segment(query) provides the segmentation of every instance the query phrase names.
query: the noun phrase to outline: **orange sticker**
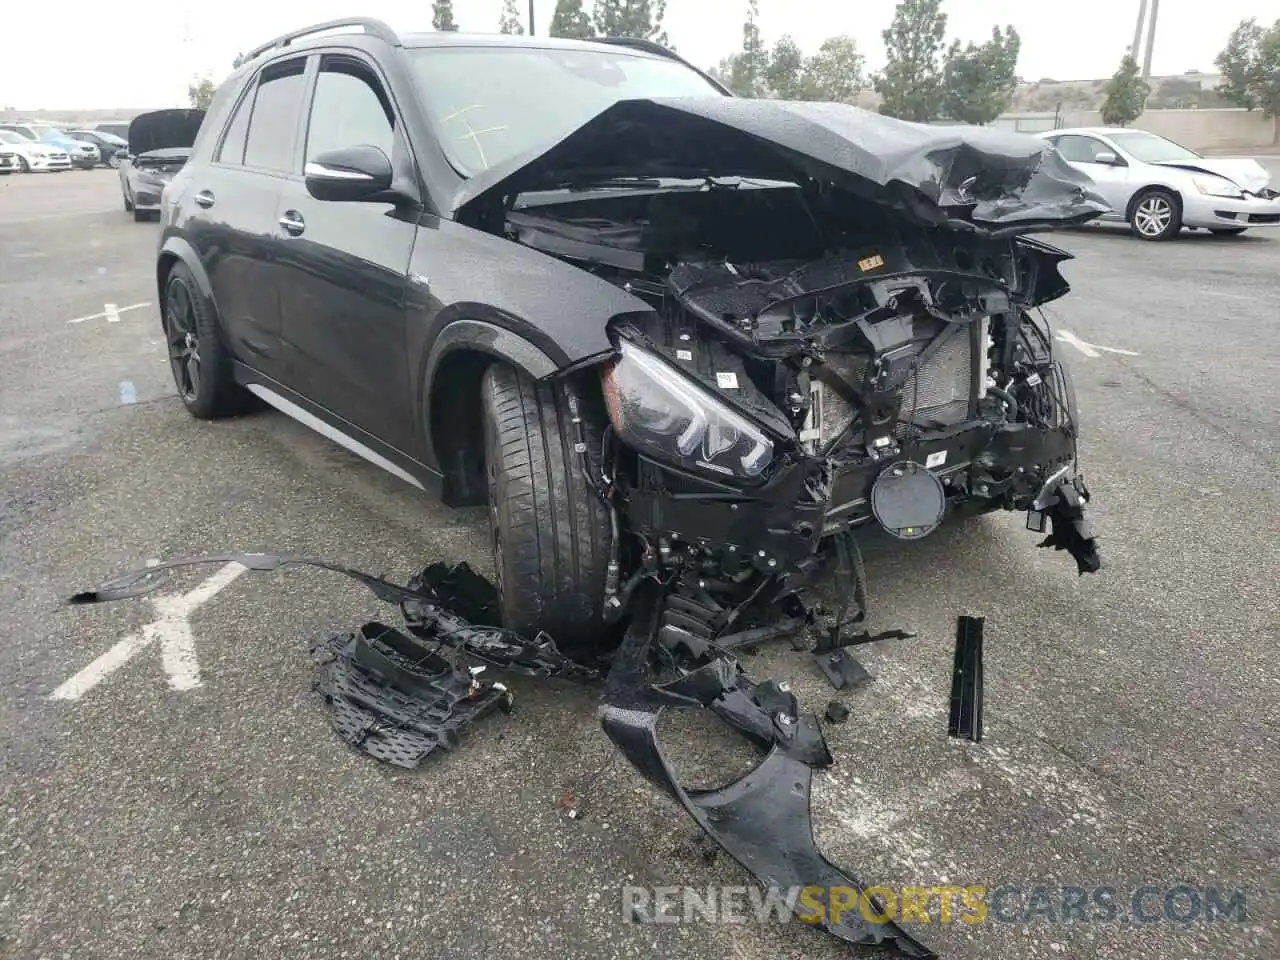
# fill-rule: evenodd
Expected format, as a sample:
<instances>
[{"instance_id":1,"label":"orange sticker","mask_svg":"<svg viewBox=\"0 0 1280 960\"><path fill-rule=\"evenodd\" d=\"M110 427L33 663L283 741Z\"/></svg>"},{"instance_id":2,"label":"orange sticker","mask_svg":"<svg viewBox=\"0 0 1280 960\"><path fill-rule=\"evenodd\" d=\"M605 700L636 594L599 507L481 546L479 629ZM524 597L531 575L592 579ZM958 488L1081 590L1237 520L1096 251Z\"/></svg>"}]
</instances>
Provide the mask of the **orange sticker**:
<instances>
[{"instance_id":1,"label":"orange sticker","mask_svg":"<svg viewBox=\"0 0 1280 960\"><path fill-rule=\"evenodd\" d=\"M872 270L884 266L884 260L882 256L878 255L874 255L858 261L859 268L864 272Z\"/></svg>"}]
</instances>

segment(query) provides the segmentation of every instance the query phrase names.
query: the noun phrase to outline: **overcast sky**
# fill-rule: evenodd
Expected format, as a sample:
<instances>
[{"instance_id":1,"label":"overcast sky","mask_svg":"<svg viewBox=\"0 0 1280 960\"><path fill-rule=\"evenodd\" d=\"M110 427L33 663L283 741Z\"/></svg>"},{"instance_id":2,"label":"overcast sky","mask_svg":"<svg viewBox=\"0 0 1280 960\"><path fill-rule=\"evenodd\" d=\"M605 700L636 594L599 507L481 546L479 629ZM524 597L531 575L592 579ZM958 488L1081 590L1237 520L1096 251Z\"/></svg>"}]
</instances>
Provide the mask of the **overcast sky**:
<instances>
[{"instance_id":1,"label":"overcast sky","mask_svg":"<svg viewBox=\"0 0 1280 960\"><path fill-rule=\"evenodd\" d=\"M239 52L298 26L355 13L383 18L400 30L430 29L430 0L308 0L304 3L263 0L157 0L153 2L71 5L38 1L6 3L2 21L6 39L0 52L0 106L53 109L182 106L190 76L204 72L221 81ZM1026 78L1085 79L1110 76L1132 37L1140 0L943 0L948 17L948 39L983 40L994 24L1013 24L1023 37L1019 73ZM1157 74L1213 69L1213 59L1238 21L1253 15L1266 24L1280 18L1280 0L1165 0L1160 15L1152 69ZM806 50L815 49L827 35L853 34L873 69L884 61L880 33L891 21L895 0L760 0L761 28L768 43L789 31ZM739 45L746 0L668 0L666 24L672 44L702 67L712 66ZM455 0L456 17L463 31L496 32L501 0ZM555 0L536 0L540 33L549 21Z\"/></svg>"}]
</instances>

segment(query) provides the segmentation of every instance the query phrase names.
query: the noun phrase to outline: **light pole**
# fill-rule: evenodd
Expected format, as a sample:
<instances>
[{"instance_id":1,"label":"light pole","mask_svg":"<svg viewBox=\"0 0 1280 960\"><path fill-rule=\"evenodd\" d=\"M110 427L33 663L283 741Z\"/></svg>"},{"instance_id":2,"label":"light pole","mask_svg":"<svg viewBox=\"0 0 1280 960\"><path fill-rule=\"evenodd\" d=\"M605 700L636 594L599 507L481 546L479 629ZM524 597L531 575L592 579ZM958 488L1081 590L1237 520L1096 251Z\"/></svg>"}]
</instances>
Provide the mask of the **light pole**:
<instances>
[{"instance_id":1,"label":"light pole","mask_svg":"<svg viewBox=\"0 0 1280 960\"><path fill-rule=\"evenodd\" d=\"M1146 18L1147 4L1147 0L1140 0L1140 4L1137 21L1135 27L1133 42L1131 47L1130 52L1136 64L1140 62L1139 57L1144 22Z\"/></svg>"},{"instance_id":2,"label":"light pole","mask_svg":"<svg viewBox=\"0 0 1280 960\"><path fill-rule=\"evenodd\" d=\"M529 35L531 36L535 34L534 5L534 0L529 0Z\"/></svg>"},{"instance_id":3,"label":"light pole","mask_svg":"<svg viewBox=\"0 0 1280 960\"><path fill-rule=\"evenodd\" d=\"M1150 17L1148 25L1147 41L1144 56L1142 75L1145 79L1151 75L1151 66L1155 35L1158 16L1159 0L1150 0Z\"/></svg>"}]
</instances>

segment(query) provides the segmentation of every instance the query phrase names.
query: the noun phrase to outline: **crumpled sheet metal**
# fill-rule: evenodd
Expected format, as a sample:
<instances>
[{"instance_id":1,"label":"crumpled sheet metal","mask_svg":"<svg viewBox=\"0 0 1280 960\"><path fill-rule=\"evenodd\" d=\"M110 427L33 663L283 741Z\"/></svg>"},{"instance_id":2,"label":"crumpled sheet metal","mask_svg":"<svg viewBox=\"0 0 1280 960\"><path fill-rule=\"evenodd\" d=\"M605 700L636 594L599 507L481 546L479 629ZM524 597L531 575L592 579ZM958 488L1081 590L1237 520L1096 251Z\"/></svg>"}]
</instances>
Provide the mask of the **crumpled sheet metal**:
<instances>
[{"instance_id":1,"label":"crumpled sheet metal","mask_svg":"<svg viewBox=\"0 0 1280 960\"><path fill-rule=\"evenodd\" d=\"M1049 142L1029 135L987 127L959 125L941 126L904 121L846 104L707 96L701 97L626 100L615 103L548 149L520 155L477 174L463 185L455 198L456 216L510 193L547 187L581 177L737 176L788 181L811 178L900 208L921 222L997 236L1085 222L1111 210L1091 179L1070 166Z\"/></svg>"},{"instance_id":2,"label":"crumpled sheet metal","mask_svg":"<svg viewBox=\"0 0 1280 960\"><path fill-rule=\"evenodd\" d=\"M856 890L861 901L866 889L821 854L814 838L810 807L813 770L832 763L816 717L781 710L770 717L749 693L751 686L734 660L718 660L672 683L649 686L642 681L649 650L656 633L660 597L649 596L646 610L638 610L608 676L600 721L609 738L648 781L677 800L700 827L766 888L783 896L797 888L816 886L828 891L837 888ZM768 723L772 749L757 767L732 783L713 790L689 790L682 787L658 740L657 725L664 710L670 707L707 706L739 730L761 739L763 723ZM843 911L834 923L825 911L816 926L849 943L890 947L906 957L929 958L937 956L893 922L870 923L859 910ZM722 701L734 697L735 711L725 711Z\"/></svg>"}]
</instances>

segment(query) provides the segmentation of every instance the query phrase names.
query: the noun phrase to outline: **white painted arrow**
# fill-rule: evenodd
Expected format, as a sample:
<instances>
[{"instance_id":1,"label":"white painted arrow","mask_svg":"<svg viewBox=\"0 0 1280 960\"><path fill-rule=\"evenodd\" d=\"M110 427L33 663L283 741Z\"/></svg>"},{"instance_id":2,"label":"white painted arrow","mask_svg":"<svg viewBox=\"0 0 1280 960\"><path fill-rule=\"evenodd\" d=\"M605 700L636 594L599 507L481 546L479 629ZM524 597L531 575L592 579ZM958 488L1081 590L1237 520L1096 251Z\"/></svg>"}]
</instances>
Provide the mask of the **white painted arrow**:
<instances>
[{"instance_id":1,"label":"white painted arrow","mask_svg":"<svg viewBox=\"0 0 1280 960\"><path fill-rule=\"evenodd\" d=\"M1140 356L1137 352L1093 344L1082 340L1068 330L1060 329L1055 335L1055 339L1068 344L1074 347L1087 357L1096 358L1100 356L1098 350L1128 356Z\"/></svg>"},{"instance_id":2,"label":"white painted arrow","mask_svg":"<svg viewBox=\"0 0 1280 960\"><path fill-rule=\"evenodd\" d=\"M48 698L56 700L76 700L95 687L153 643L159 643L162 665L171 689L183 691L200 686L200 672L189 616L248 569L232 561L188 593L155 597L152 603L157 616L155 620L143 626L139 632L123 638L107 651L54 690Z\"/></svg>"}]
</instances>

